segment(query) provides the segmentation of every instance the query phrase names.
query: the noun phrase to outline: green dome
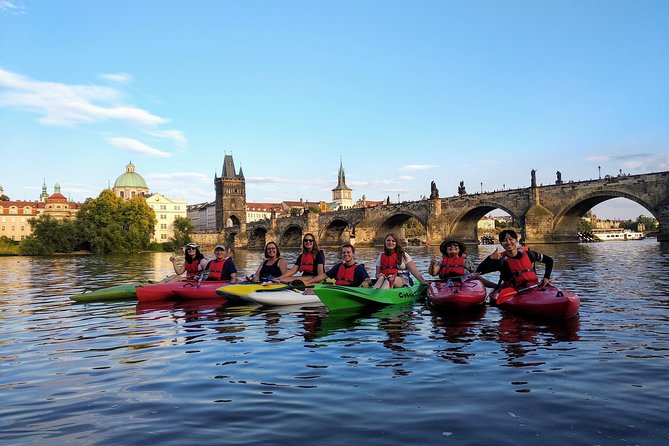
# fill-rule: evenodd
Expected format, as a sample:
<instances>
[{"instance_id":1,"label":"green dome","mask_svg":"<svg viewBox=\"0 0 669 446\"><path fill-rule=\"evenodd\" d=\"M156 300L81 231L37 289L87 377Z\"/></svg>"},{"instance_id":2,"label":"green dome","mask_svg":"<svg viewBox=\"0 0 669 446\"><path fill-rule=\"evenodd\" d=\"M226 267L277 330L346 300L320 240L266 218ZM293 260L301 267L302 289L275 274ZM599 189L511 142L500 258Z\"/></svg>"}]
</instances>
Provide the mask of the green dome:
<instances>
[{"instance_id":1,"label":"green dome","mask_svg":"<svg viewBox=\"0 0 669 446\"><path fill-rule=\"evenodd\" d=\"M114 188L121 188L125 187L138 188L144 188L148 189L145 181L142 176L134 172L134 165L130 162L126 167L126 172L118 177L114 184Z\"/></svg>"}]
</instances>

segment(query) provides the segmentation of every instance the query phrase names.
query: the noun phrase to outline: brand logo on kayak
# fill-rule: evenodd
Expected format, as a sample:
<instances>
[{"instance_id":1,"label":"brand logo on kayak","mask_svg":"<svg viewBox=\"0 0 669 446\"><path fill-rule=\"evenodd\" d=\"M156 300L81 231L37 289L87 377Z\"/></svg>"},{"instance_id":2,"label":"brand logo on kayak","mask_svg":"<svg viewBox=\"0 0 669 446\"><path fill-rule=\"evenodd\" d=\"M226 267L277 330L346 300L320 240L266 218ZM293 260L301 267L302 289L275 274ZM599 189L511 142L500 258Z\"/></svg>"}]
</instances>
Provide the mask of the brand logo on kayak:
<instances>
[{"instance_id":1,"label":"brand logo on kayak","mask_svg":"<svg viewBox=\"0 0 669 446\"><path fill-rule=\"evenodd\" d=\"M411 293L401 292L399 294L399 298L412 298L414 297L414 293L410 292Z\"/></svg>"}]
</instances>

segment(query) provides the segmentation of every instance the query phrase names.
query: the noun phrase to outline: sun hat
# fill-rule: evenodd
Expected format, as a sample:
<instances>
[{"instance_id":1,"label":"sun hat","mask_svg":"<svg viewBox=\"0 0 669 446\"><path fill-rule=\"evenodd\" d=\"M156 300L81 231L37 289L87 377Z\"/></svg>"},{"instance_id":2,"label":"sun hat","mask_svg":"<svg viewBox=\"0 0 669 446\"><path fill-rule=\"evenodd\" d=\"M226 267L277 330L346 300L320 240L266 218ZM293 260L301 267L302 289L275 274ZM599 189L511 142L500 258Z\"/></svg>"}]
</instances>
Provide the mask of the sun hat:
<instances>
[{"instance_id":1,"label":"sun hat","mask_svg":"<svg viewBox=\"0 0 669 446\"><path fill-rule=\"evenodd\" d=\"M456 240L447 240L443 242L442 242L439 249L442 254L445 255L447 254L447 246L452 244L456 244L459 248L459 256L461 256L465 253L466 249L466 247L463 243Z\"/></svg>"},{"instance_id":2,"label":"sun hat","mask_svg":"<svg viewBox=\"0 0 669 446\"><path fill-rule=\"evenodd\" d=\"M221 249L225 251L226 250L227 250L226 246L223 244L217 244L214 249L214 250Z\"/></svg>"}]
</instances>

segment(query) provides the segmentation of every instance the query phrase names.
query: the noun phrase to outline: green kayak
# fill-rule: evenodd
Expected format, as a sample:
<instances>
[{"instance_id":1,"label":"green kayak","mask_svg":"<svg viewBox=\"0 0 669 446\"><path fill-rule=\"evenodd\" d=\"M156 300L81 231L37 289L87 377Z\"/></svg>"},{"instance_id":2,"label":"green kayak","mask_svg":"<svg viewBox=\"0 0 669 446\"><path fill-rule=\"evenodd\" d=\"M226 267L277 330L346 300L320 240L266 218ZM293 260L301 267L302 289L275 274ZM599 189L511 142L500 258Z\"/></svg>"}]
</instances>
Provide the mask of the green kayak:
<instances>
[{"instance_id":1,"label":"green kayak","mask_svg":"<svg viewBox=\"0 0 669 446\"><path fill-rule=\"evenodd\" d=\"M76 302L90 302L116 300L127 300L136 299L136 289L138 286L147 285L147 282L132 282L124 284L109 287L92 291L86 291L81 294L70 296L70 299Z\"/></svg>"},{"instance_id":2,"label":"green kayak","mask_svg":"<svg viewBox=\"0 0 669 446\"><path fill-rule=\"evenodd\" d=\"M329 310L338 310L352 308L359 308L368 305L394 305L414 301L424 296L426 289L425 285L418 283L411 287L407 287L388 289L379 289L355 287L336 285L325 285L319 284L315 285L314 290L316 294Z\"/></svg>"}]
</instances>

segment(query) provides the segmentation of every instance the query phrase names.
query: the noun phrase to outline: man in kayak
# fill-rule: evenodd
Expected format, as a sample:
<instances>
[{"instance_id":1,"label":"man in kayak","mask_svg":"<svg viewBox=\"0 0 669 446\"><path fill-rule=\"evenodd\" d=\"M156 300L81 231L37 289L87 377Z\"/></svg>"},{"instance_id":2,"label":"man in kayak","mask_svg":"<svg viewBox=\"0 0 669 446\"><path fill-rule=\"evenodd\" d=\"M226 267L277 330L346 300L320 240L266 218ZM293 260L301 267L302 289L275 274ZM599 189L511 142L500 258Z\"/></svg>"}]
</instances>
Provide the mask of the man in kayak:
<instances>
[{"instance_id":1,"label":"man in kayak","mask_svg":"<svg viewBox=\"0 0 669 446\"><path fill-rule=\"evenodd\" d=\"M338 263L326 272L310 278L302 277L305 284L317 283L321 282L327 278L335 279L335 285L352 286L367 288L371 285L371 281L364 265L365 264L358 264L355 260L355 247L348 242L341 247L341 257L342 261Z\"/></svg>"},{"instance_id":2,"label":"man in kayak","mask_svg":"<svg viewBox=\"0 0 669 446\"><path fill-rule=\"evenodd\" d=\"M237 270L231 257L226 256L228 250L224 244L217 244L214 250L215 259L211 260L207 265L205 271L209 271L206 280L213 281L226 281L235 282L237 277Z\"/></svg>"},{"instance_id":3,"label":"man in kayak","mask_svg":"<svg viewBox=\"0 0 669 446\"><path fill-rule=\"evenodd\" d=\"M505 252L501 252L497 249L480 263L476 271L480 273L486 273L494 271L500 271L500 283L501 287L512 287L516 289L533 285L540 283L534 267L535 262L540 262L545 264L544 278L541 281L541 286L546 286L550 284L550 276L552 272L553 264L553 259L547 255L532 251L525 247L518 246L518 238L515 231L506 229L500 232L499 236L499 240Z\"/></svg>"}]
</instances>

